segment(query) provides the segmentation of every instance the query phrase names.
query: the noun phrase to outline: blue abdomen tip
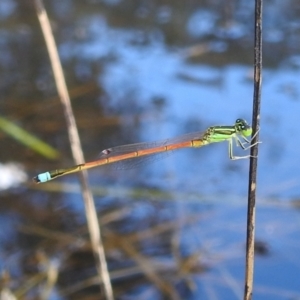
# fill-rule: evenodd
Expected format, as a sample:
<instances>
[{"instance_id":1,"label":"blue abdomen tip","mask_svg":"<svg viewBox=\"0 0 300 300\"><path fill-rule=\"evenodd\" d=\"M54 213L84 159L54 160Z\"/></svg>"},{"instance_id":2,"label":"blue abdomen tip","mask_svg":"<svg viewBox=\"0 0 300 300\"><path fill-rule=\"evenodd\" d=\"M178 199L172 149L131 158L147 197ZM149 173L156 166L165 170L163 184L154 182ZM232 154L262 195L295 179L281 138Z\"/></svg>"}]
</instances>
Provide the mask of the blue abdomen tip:
<instances>
[{"instance_id":1,"label":"blue abdomen tip","mask_svg":"<svg viewBox=\"0 0 300 300\"><path fill-rule=\"evenodd\" d=\"M38 182L42 182L40 183L46 182L52 179L51 178L51 177L49 172L47 172L39 174L36 178Z\"/></svg>"}]
</instances>

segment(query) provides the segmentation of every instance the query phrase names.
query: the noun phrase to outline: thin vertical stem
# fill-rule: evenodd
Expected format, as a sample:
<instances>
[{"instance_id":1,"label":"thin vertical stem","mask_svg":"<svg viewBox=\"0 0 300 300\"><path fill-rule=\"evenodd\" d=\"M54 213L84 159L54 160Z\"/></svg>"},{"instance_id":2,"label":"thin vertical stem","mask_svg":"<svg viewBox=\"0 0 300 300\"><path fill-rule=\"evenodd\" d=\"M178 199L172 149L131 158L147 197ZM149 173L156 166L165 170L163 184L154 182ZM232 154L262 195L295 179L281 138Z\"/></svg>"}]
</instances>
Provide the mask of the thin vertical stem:
<instances>
[{"instance_id":1,"label":"thin vertical stem","mask_svg":"<svg viewBox=\"0 0 300 300\"><path fill-rule=\"evenodd\" d=\"M251 154L249 175L248 198L247 228L246 258L245 286L244 293L244 300L248 300L252 299L253 287L254 265L254 251L255 229L255 214L256 192L257 182L256 184L257 171L258 143L251 148ZM262 73L262 14L263 0L255 0L255 30L254 53L254 84L253 107L253 113L252 122L254 135L259 130L260 116L261 93ZM254 144L259 141L259 132L254 138L252 142Z\"/></svg>"},{"instance_id":2,"label":"thin vertical stem","mask_svg":"<svg viewBox=\"0 0 300 300\"><path fill-rule=\"evenodd\" d=\"M71 148L74 160L76 164L84 163L84 159L79 136L75 120L73 113L67 88L60 60L48 17L42 2L42 0L35 0L35 4L39 21L41 26L46 43L51 62L58 93L61 101L66 119ZM103 284L105 295L107 300L113 300L113 292L109 276L103 245L101 238L100 227L92 195L88 185L86 172L79 173L83 197L85 205L86 214L89 231L99 277L99 282Z\"/></svg>"}]
</instances>

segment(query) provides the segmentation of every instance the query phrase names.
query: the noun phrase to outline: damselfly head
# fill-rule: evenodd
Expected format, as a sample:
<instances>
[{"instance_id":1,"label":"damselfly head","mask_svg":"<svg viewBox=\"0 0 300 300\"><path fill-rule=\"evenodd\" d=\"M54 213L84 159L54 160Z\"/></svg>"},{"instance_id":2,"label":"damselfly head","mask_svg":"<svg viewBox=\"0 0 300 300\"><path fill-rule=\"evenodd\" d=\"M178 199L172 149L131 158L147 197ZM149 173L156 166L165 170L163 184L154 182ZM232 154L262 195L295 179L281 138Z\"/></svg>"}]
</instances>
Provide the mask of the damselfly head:
<instances>
[{"instance_id":1,"label":"damselfly head","mask_svg":"<svg viewBox=\"0 0 300 300\"><path fill-rule=\"evenodd\" d=\"M252 133L252 129L244 119L237 119L235 123L235 125L236 131L246 137L251 135Z\"/></svg>"}]
</instances>

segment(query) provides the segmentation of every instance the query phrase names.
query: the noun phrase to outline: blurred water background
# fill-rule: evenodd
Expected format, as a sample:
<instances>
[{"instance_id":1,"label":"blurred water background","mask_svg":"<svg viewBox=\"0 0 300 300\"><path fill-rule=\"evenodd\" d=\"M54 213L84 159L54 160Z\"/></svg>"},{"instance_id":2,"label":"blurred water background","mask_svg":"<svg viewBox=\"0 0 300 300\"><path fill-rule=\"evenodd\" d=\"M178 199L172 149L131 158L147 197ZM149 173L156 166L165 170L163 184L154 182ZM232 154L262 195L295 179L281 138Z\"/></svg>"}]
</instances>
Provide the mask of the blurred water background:
<instances>
[{"instance_id":1,"label":"blurred water background","mask_svg":"<svg viewBox=\"0 0 300 300\"><path fill-rule=\"evenodd\" d=\"M203 130L212 125L232 125L238 117L251 121L253 90L254 1L238 0L223 1L113 0L53 0L45 2L59 50L85 155L87 161L96 159L102 149L118 145L164 139L190 132ZM198 149L186 149L175 152L164 159L129 170L115 170L111 168L98 168L90 171L89 176L103 228L103 236L116 299L172 299L172 293L165 292L150 279L138 258L142 258L155 270L157 277L181 299L241 299L244 285L248 160L232 161L228 159L226 142ZM91 252L86 241L88 237L77 175L66 176L43 185L32 185L31 178L40 172L73 165L62 108L58 100L48 56L32 1L2 0L0 6L0 117L39 138L59 152L51 157L43 155L10 134L6 122L0 130L0 223L1 286L8 288L22 299L37 299L45 288L50 265L60 274L52 287L49 299L98 299L99 288L92 280L96 273ZM264 2L264 61L259 158L254 299L293 300L300 299L299 216L300 184L299 120L300 116L300 2L296 0L270 0ZM133 247L131 253L124 245L129 242ZM235 149L237 155L245 154L239 149Z\"/></svg>"}]
</instances>

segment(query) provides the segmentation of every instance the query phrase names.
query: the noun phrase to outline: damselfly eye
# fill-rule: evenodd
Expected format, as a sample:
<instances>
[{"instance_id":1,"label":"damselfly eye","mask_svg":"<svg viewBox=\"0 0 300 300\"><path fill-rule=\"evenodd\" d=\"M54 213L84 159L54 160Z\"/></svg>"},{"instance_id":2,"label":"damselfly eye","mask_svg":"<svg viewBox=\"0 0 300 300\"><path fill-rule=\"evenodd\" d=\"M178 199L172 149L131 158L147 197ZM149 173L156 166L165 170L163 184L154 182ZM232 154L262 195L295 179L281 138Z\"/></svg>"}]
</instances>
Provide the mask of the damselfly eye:
<instances>
[{"instance_id":1,"label":"damselfly eye","mask_svg":"<svg viewBox=\"0 0 300 300\"><path fill-rule=\"evenodd\" d=\"M241 131L245 131L248 130L249 126L247 122L243 119L237 119L235 125L237 130L241 132Z\"/></svg>"}]
</instances>

